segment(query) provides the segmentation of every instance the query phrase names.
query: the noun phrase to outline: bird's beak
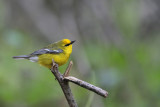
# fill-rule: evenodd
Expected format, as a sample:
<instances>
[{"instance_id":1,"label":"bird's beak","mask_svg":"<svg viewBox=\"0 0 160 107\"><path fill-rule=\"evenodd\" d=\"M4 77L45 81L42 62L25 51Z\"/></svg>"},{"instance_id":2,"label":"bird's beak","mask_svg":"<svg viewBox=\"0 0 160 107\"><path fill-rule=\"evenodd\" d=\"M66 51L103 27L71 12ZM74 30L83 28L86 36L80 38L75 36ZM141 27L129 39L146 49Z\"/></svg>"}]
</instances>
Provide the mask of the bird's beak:
<instances>
[{"instance_id":1,"label":"bird's beak","mask_svg":"<svg viewBox=\"0 0 160 107\"><path fill-rule=\"evenodd\" d=\"M71 42L72 45L76 40L72 41Z\"/></svg>"}]
</instances>

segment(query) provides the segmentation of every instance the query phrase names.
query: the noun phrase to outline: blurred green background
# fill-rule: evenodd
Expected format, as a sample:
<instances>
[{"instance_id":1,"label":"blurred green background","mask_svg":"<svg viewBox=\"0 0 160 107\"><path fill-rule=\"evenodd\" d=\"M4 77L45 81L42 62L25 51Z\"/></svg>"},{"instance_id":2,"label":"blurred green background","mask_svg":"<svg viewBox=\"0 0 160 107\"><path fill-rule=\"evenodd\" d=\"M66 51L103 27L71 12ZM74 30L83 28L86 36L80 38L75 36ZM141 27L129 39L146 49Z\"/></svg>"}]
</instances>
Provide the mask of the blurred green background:
<instances>
[{"instance_id":1,"label":"blurred green background","mask_svg":"<svg viewBox=\"0 0 160 107\"><path fill-rule=\"evenodd\" d=\"M0 107L68 107L68 105L60 87L51 72L47 69L35 63L30 62L26 60L13 60L11 56L28 54L53 42L66 38L77 41L76 42L73 47L73 51L70 60L73 60L74 65L70 75L77 77L85 81L89 82L106 90L109 92L109 96L105 99L89 91L75 85L71 83L71 88L79 107L152 107L160 107L160 47L159 49L160 43L160 20L160 4L159 0L1 0L0 3ZM59 68L62 74L66 68L67 64Z\"/></svg>"}]
</instances>

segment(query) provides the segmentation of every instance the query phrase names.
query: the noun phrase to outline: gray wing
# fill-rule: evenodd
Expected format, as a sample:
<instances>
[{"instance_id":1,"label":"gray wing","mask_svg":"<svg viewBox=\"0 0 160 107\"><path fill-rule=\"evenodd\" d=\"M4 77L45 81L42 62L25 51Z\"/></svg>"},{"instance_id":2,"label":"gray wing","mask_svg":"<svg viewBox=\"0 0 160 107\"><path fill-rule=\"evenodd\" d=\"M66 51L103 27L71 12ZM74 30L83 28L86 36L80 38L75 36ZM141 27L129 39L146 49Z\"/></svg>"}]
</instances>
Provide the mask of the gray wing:
<instances>
[{"instance_id":1,"label":"gray wing","mask_svg":"<svg viewBox=\"0 0 160 107\"><path fill-rule=\"evenodd\" d=\"M63 52L63 50L61 49L52 50L48 49L42 49L38 50L32 53L31 55L35 56L34 55L48 54L58 54Z\"/></svg>"}]
</instances>

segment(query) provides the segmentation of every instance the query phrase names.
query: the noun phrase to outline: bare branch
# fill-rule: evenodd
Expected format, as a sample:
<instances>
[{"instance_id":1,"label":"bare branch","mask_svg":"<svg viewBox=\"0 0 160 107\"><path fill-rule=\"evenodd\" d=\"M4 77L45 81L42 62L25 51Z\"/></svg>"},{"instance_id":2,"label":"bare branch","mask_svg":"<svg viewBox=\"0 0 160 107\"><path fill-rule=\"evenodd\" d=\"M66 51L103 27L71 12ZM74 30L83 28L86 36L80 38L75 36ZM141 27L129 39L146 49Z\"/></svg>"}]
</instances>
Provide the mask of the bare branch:
<instances>
[{"instance_id":1,"label":"bare branch","mask_svg":"<svg viewBox=\"0 0 160 107\"><path fill-rule=\"evenodd\" d=\"M64 77L64 80L69 81L78 85L82 87L92 91L98 94L99 95L100 95L106 98L108 96L108 92L100 88L86 82L76 78L72 76L67 76L69 77Z\"/></svg>"},{"instance_id":2,"label":"bare branch","mask_svg":"<svg viewBox=\"0 0 160 107\"><path fill-rule=\"evenodd\" d=\"M54 63L51 69L51 71L54 75L58 81L62 89L65 96L70 107L78 107L76 101L75 101L70 88L68 82L69 81L65 81L63 80L63 76L58 70L58 65L53 62Z\"/></svg>"},{"instance_id":3,"label":"bare branch","mask_svg":"<svg viewBox=\"0 0 160 107\"><path fill-rule=\"evenodd\" d=\"M64 74L62 75L58 70L58 66L55 62L54 64L54 60L52 60L53 64L51 70L52 74L54 74L54 75L58 81L65 96L70 107L78 107L76 102L72 94L71 90L69 86L69 82L75 83L76 84L80 86L96 93L99 95L100 95L106 98L108 96L108 92L100 88L86 82L71 76L68 76L70 71L73 64L73 63L71 60Z\"/></svg>"},{"instance_id":4,"label":"bare branch","mask_svg":"<svg viewBox=\"0 0 160 107\"><path fill-rule=\"evenodd\" d=\"M71 60L64 74L62 75L65 77L69 76L69 73L72 67L73 63Z\"/></svg>"}]
</instances>

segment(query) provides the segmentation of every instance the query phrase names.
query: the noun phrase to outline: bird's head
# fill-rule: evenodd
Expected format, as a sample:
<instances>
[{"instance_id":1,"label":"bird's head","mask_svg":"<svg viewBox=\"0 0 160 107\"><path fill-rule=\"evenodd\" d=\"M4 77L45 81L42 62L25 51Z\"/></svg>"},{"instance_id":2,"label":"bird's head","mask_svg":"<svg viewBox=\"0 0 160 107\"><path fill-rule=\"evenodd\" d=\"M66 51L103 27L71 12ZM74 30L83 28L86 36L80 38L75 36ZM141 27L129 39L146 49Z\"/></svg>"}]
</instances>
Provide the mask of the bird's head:
<instances>
[{"instance_id":1,"label":"bird's head","mask_svg":"<svg viewBox=\"0 0 160 107\"><path fill-rule=\"evenodd\" d=\"M76 40L72 41L71 41L68 39L64 39L60 41L59 44L62 49L67 52L71 53L72 51L72 45L75 41Z\"/></svg>"},{"instance_id":2,"label":"bird's head","mask_svg":"<svg viewBox=\"0 0 160 107\"><path fill-rule=\"evenodd\" d=\"M76 40L72 41L68 40L70 39L64 39L61 41L62 45L62 46L66 47L72 45L75 41Z\"/></svg>"}]
</instances>

